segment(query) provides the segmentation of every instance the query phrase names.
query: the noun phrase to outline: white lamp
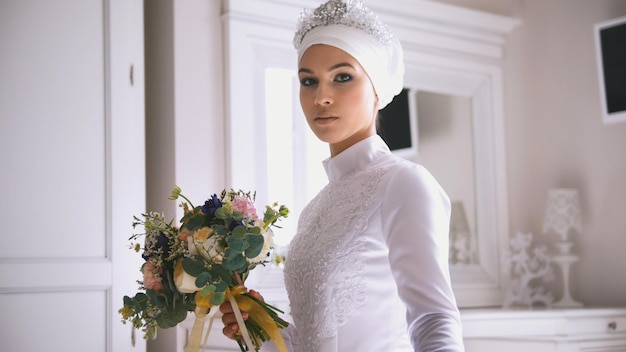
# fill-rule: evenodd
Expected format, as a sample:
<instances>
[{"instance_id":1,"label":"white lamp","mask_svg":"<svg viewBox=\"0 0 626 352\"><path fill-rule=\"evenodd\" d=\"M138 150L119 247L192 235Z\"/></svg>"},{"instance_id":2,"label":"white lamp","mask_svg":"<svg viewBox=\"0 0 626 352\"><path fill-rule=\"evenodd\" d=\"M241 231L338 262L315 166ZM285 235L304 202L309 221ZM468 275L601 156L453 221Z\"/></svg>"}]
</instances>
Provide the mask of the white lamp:
<instances>
[{"instance_id":1,"label":"white lamp","mask_svg":"<svg viewBox=\"0 0 626 352\"><path fill-rule=\"evenodd\" d=\"M563 296L556 302L551 305L554 307L579 307L583 304L571 298L569 280L569 270L571 265L579 260L578 256L571 253L573 243L569 237L570 231L575 231L582 235L582 220L579 197L577 189L559 188L549 190L543 229L544 233L554 232L560 236L560 240L555 244L559 252L553 257L553 261L560 266L563 278Z\"/></svg>"}]
</instances>

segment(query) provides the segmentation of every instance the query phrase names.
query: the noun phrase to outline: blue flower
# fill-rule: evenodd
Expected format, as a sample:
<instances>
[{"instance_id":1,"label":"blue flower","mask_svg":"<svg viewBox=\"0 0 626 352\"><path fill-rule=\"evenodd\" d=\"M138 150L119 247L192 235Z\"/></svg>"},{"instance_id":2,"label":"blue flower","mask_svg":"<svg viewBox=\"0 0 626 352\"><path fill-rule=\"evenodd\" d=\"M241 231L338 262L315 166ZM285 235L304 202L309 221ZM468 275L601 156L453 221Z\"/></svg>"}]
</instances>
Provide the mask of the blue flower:
<instances>
[{"instance_id":1,"label":"blue flower","mask_svg":"<svg viewBox=\"0 0 626 352\"><path fill-rule=\"evenodd\" d=\"M169 256L170 250L169 239L166 233L160 230L159 235L156 239L152 244L149 253L143 253L142 255L143 259L147 261L151 257L155 255L155 253L161 253L161 257L165 257Z\"/></svg>"},{"instance_id":2,"label":"blue flower","mask_svg":"<svg viewBox=\"0 0 626 352\"><path fill-rule=\"evenodd\" d=\"M210 199L209 198L201 208L202 212L206 215L211 218L215 218L215 210L223 206L221 201L216 194L213 194Z\"/></svg>"}]
</instances>

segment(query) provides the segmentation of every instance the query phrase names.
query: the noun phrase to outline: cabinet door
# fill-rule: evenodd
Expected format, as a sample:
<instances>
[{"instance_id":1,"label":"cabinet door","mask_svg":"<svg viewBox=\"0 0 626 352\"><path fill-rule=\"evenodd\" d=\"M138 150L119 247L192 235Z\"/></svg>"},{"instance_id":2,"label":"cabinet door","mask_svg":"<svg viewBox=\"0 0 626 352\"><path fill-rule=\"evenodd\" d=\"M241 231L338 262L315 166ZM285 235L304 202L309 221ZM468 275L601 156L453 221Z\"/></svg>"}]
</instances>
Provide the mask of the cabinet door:
<instances>
[{"instance_id":1,"label":"cabinet door","mask_svg":"<svg viewBox=\"0 0 626 352\"><path fill-rule=\"evenodd\" d=\"M3 187L0 199L0 323L0 351L133 351L145 350L145 344L139 332L134 345L131 325L123 325L117 310L122 306L122 296L136 290L140 257L128 248L132 215L143 211L145 205L142 0L1 0L0 6L0 175Z\"/></svg>"}]
</instances>

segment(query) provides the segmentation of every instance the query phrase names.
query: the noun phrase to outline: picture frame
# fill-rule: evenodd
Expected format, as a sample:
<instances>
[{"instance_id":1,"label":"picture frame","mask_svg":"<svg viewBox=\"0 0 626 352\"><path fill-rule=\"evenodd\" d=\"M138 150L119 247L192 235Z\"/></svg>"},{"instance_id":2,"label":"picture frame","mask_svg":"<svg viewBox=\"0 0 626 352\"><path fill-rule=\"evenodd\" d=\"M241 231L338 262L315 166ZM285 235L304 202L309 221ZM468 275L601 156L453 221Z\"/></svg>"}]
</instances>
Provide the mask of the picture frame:
<instances>
[{"instance_id":1,"label":"picture frame","mask_svg":"<svg viewBox=\"0 0 626 352\"><path fill-rule=\"evenodd\" d=\"M626 16L621 17L595 24L594 30L596 53L603 121L606 124L621 122L626 122L626 81L626 37Z\"/></svg>"}]
</instances>

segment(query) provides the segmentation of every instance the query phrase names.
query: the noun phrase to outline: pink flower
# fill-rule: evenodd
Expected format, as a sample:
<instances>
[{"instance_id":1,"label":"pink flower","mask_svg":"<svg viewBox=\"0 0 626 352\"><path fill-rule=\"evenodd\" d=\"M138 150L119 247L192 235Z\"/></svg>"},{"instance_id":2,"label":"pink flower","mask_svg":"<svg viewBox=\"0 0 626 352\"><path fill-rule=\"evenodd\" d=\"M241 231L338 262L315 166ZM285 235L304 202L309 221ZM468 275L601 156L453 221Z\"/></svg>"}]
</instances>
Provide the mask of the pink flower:
<instances>
[{"instance_id":1,"label":"pink flower","mask_svg":"<svg viewBox=\"0 0 626 352\"><path fill-rule=\"evenodd\" d=\"M164 288L162 283L161 272L162 269L157 267L154 263L152 259L149 259L145 264L143 268L143 272L144 276L143 284L146 289L151 289L157 292L161 292Z\"/></svg>"},{"instance_id":2,"label":"pink flower","mask_svg":"<svg viewBox=\"0 0 626 352\"><path fill-rule=\"evenodd\" d=\"M179 232L179 237L182 242L187 242L187 240L190 234L191 234L189 230L185 227L183 227Z\"/></svg>"},{"instance_id":3,"label":"pink flower","mask_svg":"<svg viewBox=\"0 0 626 352\"><path fill-rule=\"evenodd\" d=\"M250 199L246 197L237 195L234 198L232 202L233 210L242 213L245 218L252 220L258 220L258 218L255 207Z\"/></svg>"}]
</instances>

